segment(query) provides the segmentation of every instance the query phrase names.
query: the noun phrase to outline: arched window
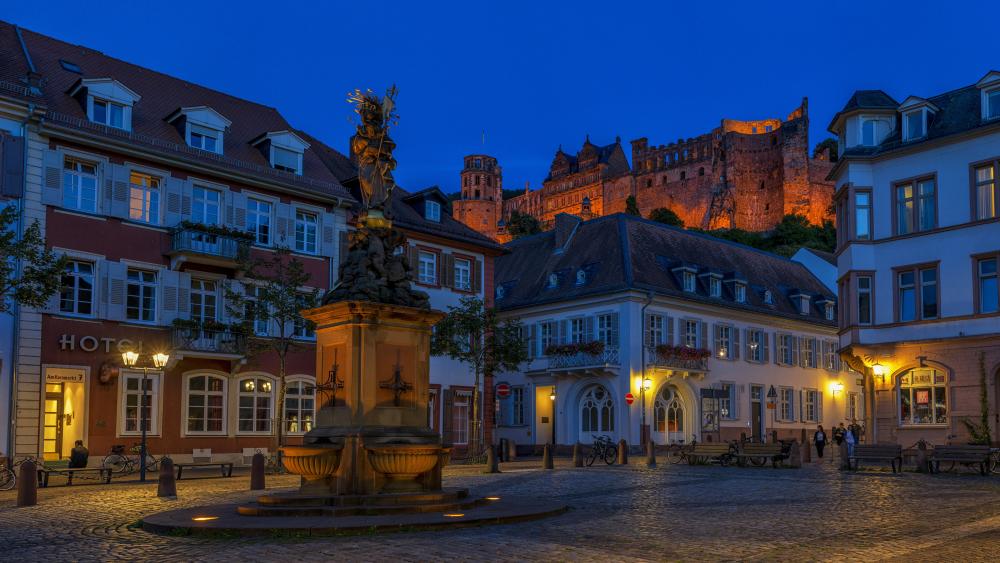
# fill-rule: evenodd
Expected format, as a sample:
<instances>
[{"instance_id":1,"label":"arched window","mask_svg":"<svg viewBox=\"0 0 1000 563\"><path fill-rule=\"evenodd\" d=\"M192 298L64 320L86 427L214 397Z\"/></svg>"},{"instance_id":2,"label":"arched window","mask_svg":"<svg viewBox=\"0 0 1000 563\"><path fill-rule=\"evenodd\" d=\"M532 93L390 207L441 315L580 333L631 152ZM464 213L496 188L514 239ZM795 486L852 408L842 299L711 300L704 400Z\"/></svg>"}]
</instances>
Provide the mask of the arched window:
<instances>
[{"instance_id":1,"label":"arched window","mask_svg":"<svg viewBox=\"0 0 1000 563\"><path fill-rule=\"evenodd\" d=\"M657 396L654 405L654 431L662 435L661 440L665 443L673 443L684 439L684 409L683 404L675 388L666 385Z\"/></svg>"},{"instance_id":2,"label":"arched window","mask_svg":"<svg viewBox=\"0 0 1000 563\"><path fill-rule=\"evenodd\" d=\"M262 377L250 377L239 380L239 397L238 401L239 413L238 432L260 432L269 433L271 429L273 394L274 389L270 379Z\"/></svg>"},{"instance_id":3,"label":"arched window","mask_svg":"<svg viewBox=\"0 0 1000 563\"><path fill-rule=\"evenodd\" d=\"M219 376L206 374L190 376L187 381L186 418L187 433L225 433L226 378Z\"/></svg>"},{"instance_id":4,"label":"arched window","mask_svg":"<svg viewBox=\"0 0 1000 563\"><path fill-rule=\"evenodd\" d=\"M931 368L916 368L905 372L899 376L898 388L899 394L899 416L901 424L947 424L948 407L947 402L947 378L944 372Z\"/></svg>"},{"instance_id":5,"label":"arched window","mask_svg":"<svg viewBox=\"0 0 1000 563\"><path fill-rule=\"evenodd\" d=\"M287 383L284 409L285 431L292 434L308 432L312 429L315 415L315 386L312 380L292 380Z\"/></svg>"},{"instance_id":6,"label":"arched window","mask_svg":"<svg viewBox=\"0 0 1000 563\"><path fill-rule=\"evenodd\" d=\"M581 403L581 432L585 438L592 438L599 434L614 432L614 405L611 396L602 385L593 385L584 393Z\"/></svg>"}]
</instances>

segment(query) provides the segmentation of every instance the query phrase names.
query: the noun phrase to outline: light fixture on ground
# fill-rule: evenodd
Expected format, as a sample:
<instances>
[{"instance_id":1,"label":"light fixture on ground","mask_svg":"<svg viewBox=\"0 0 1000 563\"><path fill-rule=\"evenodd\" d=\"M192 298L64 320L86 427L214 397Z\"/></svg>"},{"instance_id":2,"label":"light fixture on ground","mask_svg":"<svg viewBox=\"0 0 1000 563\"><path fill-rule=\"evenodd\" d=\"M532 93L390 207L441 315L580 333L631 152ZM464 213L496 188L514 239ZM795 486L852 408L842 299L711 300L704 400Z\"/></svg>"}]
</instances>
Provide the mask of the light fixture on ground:
<instances>
[{"instance_id":1,"label":"light fixture on ground","mask_svg":"<svg viewBox=\"0 0 1000 563\"><path fill-rule=\"evenodd\" d=\"M141 369L143 374L141 385L142 390L141 401L138 411L138 415L141 432L140 459L140 482L146 482L147 460L147 438L150 408L148 394L148 372L151 368L148 364L138 365L140 354L134 350L128 350L122 353L122 359L125 367L131 369ZM153 369L160 370L166 365L169 359L169 355L164 353L155 353L150 356Z\"/></svg>"}]
</instances>

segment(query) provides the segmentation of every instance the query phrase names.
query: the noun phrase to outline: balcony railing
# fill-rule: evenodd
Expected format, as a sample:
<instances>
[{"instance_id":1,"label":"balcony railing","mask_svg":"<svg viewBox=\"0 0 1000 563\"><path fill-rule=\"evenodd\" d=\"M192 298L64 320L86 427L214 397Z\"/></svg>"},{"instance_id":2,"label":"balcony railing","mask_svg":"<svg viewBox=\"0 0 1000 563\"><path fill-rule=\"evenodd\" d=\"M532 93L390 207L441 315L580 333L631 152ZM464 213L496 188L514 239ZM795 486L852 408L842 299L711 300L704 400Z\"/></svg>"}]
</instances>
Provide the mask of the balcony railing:
<instances>
[{"instance_id":1,"label":"balcony railing","mask_svg":"<svg viewBox=\"0 0 1000 563\"><path fill-rule=\"evenodd\" d=\"M231 261L238 261L248 251L249 245L245 240L223 234L213 233L194 227L183 227L174 231L172 241L172 252L177 253L187 253L203 255Z\"/></svg>"},{"instance_id":2,"label":"balcony railing","mask_svg":"<svg viewBox=\"0 0 1000 563\"><path fill-rule=\"evenodd\" d=\"M580 352L570 355L553 355L549 357L548 369L586 368L620 366L619 348L615 347L606 347L601 353L595 354Z\"/></svg>"},{"instance_id":3,"label":"balcony railing","mask_svg":"<svg viewBox=\"0 0 1000 563\"><path fill-rule=\"evenodd\" d=\"M246 347L245 335L227 330L210 330L197 328L175 327L173 331L173 343L174 349L182 351L234 355L241 355L245 353Z\"/></svg>"},{"instance_id":4,"label":"balcony railing","mask_svg":"<svg viewBox=\"0 0 1000 563\"><path fill-rule=\"evenodd\" d=\"M683 358L673 355L661 354L654 348L647 348L646 353L646 359L647 365L656 368L671 369L681 371L689 371L703 372L708 371L708 358L697 359Z\"/></svg>"}]
</instances>

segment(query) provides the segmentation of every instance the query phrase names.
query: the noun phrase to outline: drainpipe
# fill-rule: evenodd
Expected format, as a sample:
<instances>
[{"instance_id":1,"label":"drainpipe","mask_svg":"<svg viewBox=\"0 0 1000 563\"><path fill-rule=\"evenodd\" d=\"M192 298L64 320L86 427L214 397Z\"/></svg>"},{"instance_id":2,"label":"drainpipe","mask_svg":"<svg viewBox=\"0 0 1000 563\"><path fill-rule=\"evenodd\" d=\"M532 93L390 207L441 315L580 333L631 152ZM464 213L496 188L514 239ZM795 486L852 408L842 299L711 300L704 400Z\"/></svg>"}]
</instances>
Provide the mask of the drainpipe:
<instances>
[{"instance_id":1,"label":"drainpipe","mask_svg":"<svg viewBox=\"0 0 1000 563\"><path fill-rule=\"evenodd\" d=\"M647 344L644 339L645 333L645 312L647 308L652 302L654 298L654 292L650 290L647 294L647 302L641 307L640 322L641 354L641 374L640 389L642 412L642 417L640 427L640 442L644 447L646 443L645 429L646 423L645 416L646 406L645 389L644 384L646 377L646 350Z\"/></svg>"}]
</instances>

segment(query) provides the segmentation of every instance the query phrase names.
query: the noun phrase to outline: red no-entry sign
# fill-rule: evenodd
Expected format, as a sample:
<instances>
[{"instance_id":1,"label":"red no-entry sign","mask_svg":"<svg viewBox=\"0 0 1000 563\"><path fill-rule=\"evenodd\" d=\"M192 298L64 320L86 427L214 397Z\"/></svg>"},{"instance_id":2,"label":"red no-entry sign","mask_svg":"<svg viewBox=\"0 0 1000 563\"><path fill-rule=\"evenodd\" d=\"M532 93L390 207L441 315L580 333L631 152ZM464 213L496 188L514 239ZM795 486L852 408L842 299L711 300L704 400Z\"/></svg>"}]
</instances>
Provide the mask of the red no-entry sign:
<instances>
[{"instance_id":1,"label":"red no-entry sign","mask_svg":"<svg viewBox=\"0 0 1000 563\"><path fill-rule=\"evenodd\" d=\"M497 397L501 398L505 398L509 396L511 391L510 385L506 383L501 383L496 386L495 390Z\"/></svg>"},{"instance_id":2,"label":"red no-entry sign","mask_svg":"<svg viewBox=\"0 0 1000 563\"><path fill-rule=\"evenodd\" d=\"M634 395L630 392L625 395L625 397L626 403L629 405L633 404L634 400Z\"/></svg>"}]
</instances>

